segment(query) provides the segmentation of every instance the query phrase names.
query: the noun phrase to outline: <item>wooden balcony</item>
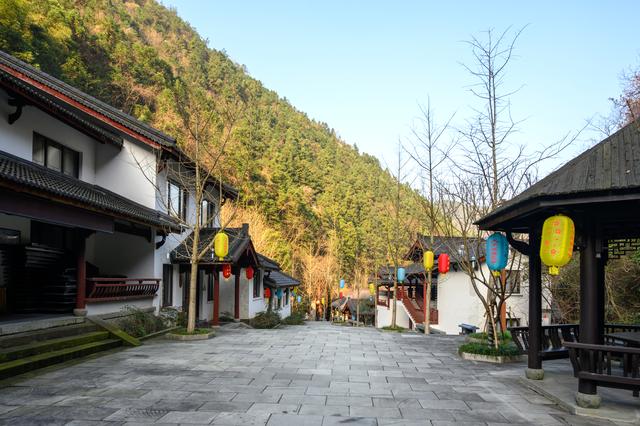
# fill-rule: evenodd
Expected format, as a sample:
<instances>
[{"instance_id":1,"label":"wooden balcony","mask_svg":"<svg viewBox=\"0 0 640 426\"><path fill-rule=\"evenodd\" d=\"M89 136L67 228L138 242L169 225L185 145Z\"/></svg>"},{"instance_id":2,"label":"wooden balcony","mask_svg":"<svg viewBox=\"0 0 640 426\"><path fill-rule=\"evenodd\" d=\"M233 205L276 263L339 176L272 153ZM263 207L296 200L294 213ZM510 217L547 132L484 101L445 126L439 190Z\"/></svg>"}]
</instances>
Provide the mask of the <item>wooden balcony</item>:
<instances>
[{"instance_id":1,"label":"wooden balcony","mask_svg":"<svg viewBox=\"0 0 640 426\"><path fill-rule=\"evenodd\" d=\"M160 282L160 278L87 278L87 293L86 302L93 303L97 302L118 301L138 299L153 298L156 294L159 288Z\"/></svg>"}]
</instances>

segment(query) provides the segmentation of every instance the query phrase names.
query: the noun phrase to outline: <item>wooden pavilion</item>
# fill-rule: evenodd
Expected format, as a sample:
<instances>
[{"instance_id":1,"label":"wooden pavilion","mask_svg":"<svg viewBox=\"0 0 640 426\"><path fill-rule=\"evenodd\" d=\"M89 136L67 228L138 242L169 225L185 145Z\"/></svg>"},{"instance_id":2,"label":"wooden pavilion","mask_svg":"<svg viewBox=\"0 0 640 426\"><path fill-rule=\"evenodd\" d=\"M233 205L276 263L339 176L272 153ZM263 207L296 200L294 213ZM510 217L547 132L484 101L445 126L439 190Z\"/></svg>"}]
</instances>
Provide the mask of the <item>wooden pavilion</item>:
<instances>
[{"instance_id":1,"label":"wooden pavilion","mask_svg":"<svg viewBox=\"0 0 640 426\"><path fill-rule=\"evenodd\" d=\"M544 374L542 367L544 338L541 323L541 268L540 251L542 224L546 218L561 213L573 219L576 230L574 251L578 251L580 258L580 321L577 342L563 342L570 352L575 375L579 380L576 402L583 407L595 407L599 405L598 386L632 389L636 397L640 386L640 350L616 345L605 336L605 267L607 260L629 250L637 250L637 241L640 237L640 120L624 127L479 220L476 224L483 230L505 232L513 248L529 257L529 321L527 378L542 379ZM515 239L514 234L528 234L528 242ZM615 368L617 363L611 360L621 362L621 368Z\"/></svg>"}]
</instances>

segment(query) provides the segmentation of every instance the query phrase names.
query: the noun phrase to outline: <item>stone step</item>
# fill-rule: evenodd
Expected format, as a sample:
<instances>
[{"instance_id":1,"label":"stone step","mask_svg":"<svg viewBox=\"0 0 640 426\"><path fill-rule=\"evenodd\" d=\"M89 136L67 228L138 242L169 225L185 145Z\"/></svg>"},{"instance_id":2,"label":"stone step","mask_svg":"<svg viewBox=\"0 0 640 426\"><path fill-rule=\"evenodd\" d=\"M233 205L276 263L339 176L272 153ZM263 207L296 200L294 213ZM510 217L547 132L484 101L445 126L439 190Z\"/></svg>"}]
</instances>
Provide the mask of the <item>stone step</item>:
<instances>
[{"instance_id":1,"label":"stone step","mask_svg":"<svg viewBox=\"0 0 640 426\"><path fill-rule=\"evenodd\" d=\"M13 376L73 359L83 357L95 353L118 347L122 345L122 341L118 339L106 339L99 341L43 353L20 359L10 361L0 364L0 379L2 379Z\"/></svg>"},{"instance_id":2,"label":"stone step","mask_svg":"<svg viewBox=\"0 0 640 426\"><path fill-rule=\"evenodd\" d=\"M36 342L84 334L96 331L100 329L97 325L87 322L82 323L56 327L46 328L30 331L13 334L4 336L0 336L0 349L5 349L25 345Z\"/></svg>"},{"instance_id":3,"label":"stone step","mask_svg":"<svg viewBox=\"0 0 640 426\"><path fill-rule=\"evenodd\" d=\"M106 331L97 331L89 333L34 342L23 345L2 349L0 351L0 363L29 357L31 356L73 347L108 339L110 333Z\"/></svg>"}]
</instances>

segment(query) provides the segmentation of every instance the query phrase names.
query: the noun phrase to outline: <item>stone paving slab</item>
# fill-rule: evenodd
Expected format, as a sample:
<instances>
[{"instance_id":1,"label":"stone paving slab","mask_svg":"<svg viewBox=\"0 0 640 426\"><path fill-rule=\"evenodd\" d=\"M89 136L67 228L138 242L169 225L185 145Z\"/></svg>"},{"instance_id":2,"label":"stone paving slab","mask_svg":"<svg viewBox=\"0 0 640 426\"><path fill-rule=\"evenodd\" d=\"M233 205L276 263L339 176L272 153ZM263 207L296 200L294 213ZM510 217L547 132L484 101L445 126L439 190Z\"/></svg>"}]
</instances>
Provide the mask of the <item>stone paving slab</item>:
<instances>
[{"instance_id":1,"label":"stone paving slab","mask_svg":"<svg viewBox=\"0 0 640 426\"><path fill-rule=\"evenodd\" d=\"M493 365L461 360L456 353L461 338L453 336L426 336L414 334L385 333L369 328L335 327L325 323L309 323L304 326L283 327L275 330L221 329L216 338L197 342L176 342L159 339L149 340L143 345L0 382L0 425L177 425L181 424L246 425L358 426L483 425L529 424L534 425L577 425L614 424L603 420L596 422L569 414L519 382L524 365Z\"/></svg>"}]
</instances>

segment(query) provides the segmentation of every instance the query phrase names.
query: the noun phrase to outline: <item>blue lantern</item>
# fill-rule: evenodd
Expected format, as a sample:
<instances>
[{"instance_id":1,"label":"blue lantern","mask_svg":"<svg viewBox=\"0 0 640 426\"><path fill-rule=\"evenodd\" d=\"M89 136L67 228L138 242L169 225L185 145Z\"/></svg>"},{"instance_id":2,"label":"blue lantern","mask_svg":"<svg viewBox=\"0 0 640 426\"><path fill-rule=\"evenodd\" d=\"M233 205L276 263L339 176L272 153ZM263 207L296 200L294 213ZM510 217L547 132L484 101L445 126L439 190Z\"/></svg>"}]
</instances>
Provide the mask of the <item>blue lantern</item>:
<instances>
[{"instance_id":1,"label":"blue lantern","mask_svg":"<svg viewBox=\"0 0 640 426\"><path fill-rule=\"evenodd\" d=\"M297 296L297 302L300 303L301 303L302 298L300 297L302 296Z\"/></svg>"},{"instance_id":2,"label":"blue lantern","mask_svg":"<svg viewBox=\"0 0 640 426\"><path fill-rule=\"evenodd\" d=\"M340 279L340 281L339 285L341 289L345 287L345 281L344 279Z\"/></svg>"},{"instance_id":3,"label":"blue lantern","mask_svg":"<svg viewBox=\"0 0 640 426\"><path fill-rule=\"evenodd\" d=\"M282 289L278 288L280 289L277 289L276 294L278 298L281 298L283 294Z\"/></svg>"},{"instance_id":4,"label":"blue lantern","mask_svg":"<svg viewBox=\"0 0 640 426\"><path fill-rule=\"evenodd\" d=\"M486 247L487 265L493 275L497 277L500 276L500 271L506 268L509 255L509 246L506 236L500 233L494 233L486 239Z\"/></svg>"},{"instance_id":5,"label":"blue lantern","mask_svg":"<svg viewBox=\"0 0 640 426\"><path fill-rule=\"evenodd\" d=\"M397 269L397 278L398 282L403 282L405 277L405 269L401 267Z\"/></svg>"}]
</instances>

